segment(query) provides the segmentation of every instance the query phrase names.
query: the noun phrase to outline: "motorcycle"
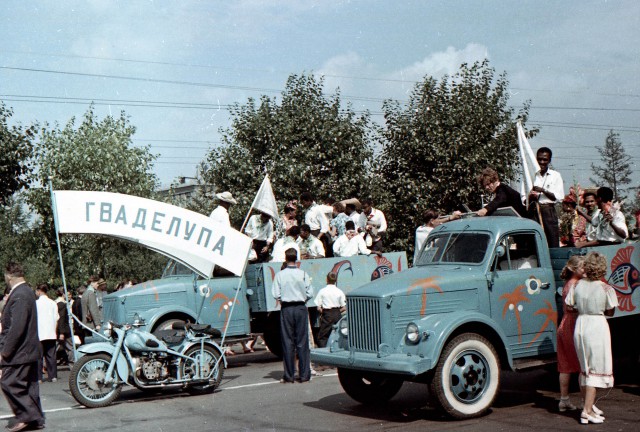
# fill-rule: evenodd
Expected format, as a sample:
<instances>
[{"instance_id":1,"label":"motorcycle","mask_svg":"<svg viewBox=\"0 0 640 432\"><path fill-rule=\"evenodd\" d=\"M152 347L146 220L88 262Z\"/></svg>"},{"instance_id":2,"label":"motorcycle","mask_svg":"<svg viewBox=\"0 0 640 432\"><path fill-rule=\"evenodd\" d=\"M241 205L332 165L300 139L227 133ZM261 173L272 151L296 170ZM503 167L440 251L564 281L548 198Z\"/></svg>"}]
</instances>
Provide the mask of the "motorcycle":
<instances>
[{"instance_id":1,"label":"motorcycle","mask_svg":"<svg viewBox=\"0 0 640 432\"><path fill-rule=\"evenodd\" d=\"M213 340L221 336L220 331L209 326L179 322L173 325L173 329L180 331L160 338L139 328L145 324L137 316L132 324L116 324L112 322L107 323L103 338L105 342L96 342L81 346L77 349L81 356L74 365L70 373L69 384L71 392L76 401L88 408L95 408L108 406L118 398L125 384L130 384L141 390L159 390L167 388L181 388L192 394L200 394L212 392L220 385L226 365L222 347Z\"/></svg>"}]
</instances>

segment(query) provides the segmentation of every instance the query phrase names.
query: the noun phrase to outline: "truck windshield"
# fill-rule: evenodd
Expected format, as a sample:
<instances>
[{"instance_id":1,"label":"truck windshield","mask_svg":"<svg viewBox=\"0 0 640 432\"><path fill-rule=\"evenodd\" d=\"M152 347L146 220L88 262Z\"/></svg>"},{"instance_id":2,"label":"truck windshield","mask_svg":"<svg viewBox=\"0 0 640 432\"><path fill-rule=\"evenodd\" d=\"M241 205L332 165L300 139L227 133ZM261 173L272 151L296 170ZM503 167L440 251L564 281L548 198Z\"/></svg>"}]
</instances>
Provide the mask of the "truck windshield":
<instances>
[{"instance_id":1,"label":"truck windshield","mask_svg":"<svg viewBox=\"0 0 640 432\"><path fill-rule=\"evenodd\" d=\"M180 263L173 260L169 260L163 272L162 278L181 275L189 275L194 274L192 270Z\"/></svg>"},{"instance_id":2,"label":"truck windshield","mask_svg":"<svg viewBox=\"0 0 640 432\"><path fill-rule=\"evenodd\" d=\"M482 233L466 233L443 233L429 237L422 250L417 260L414 264L418 266L431 264L444 263L458 263L477 264L483 262L489 243L489 235Z\"/></svg>"}]
</instances>

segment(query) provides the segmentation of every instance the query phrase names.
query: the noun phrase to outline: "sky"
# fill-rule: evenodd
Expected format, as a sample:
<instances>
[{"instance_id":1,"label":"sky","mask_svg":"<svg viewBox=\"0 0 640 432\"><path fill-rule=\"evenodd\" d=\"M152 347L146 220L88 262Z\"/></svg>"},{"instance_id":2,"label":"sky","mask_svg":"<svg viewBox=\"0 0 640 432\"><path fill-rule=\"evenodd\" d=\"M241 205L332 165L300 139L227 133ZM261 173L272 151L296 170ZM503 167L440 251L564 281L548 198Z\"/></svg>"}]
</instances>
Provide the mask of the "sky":
<instances>
[{"instance_id":1,"label":"sky","mask_svg":"<svg viewBox=\"0 0 640 432\"><path fill-rule=\"evenodd\" d=\"M290 74L312 73L324 77L327 96L339 89L343 99L357 112L368 110L375 121L382 122L382 100L406 101L414 85L428 75L437 78L455 73L461 64L488 59L497 72L508 74L511 106L518 108L529 99L531 103L529 126L540 128L540 133L529 142L534 149L546 145L554 150L552 165L563 174L566 184L591 185L591 163L601 163L596 146L603 146L610 129L618 132L633 166L633 187L640 185L640 78L640 3L636 0L524 0L516 2L491 0L299 1L294 0L182 1L33 1L3 0L0 7L0 99L14 110L13 122L26 125L36 121L64 125L73 117L80 119L93 100L97 116L118 115L123 109L137 129L133 139L134 146L149 146L158 157L154 170L165 187L180 176L196 177L198 164L212 148L220 145L220 129L231 125L227 106L265 95L278 98Z\"/></svg>"}]
</instances>

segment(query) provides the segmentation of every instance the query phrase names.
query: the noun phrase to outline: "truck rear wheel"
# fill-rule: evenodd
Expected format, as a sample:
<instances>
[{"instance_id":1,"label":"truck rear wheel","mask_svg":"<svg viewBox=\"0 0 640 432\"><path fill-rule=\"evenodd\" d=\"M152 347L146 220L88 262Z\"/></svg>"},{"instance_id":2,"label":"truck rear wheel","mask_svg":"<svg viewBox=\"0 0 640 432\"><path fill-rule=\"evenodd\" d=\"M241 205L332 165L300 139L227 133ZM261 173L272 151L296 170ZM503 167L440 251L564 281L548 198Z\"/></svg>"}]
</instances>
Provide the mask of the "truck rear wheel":
<instances>
[{"instance_id":1,"label":"truck rear wheel","mask_svg":"<svg viewBox=\"0 0 640 432\"><path fill-rule=\"evenodd\" d=\"M355 370L350 369L338 368L338 375L341 386L350 397L359 402L366 405L385 403L397 394L404 382L401 378L388 374Z\"/></svg>"},{"instance_id":2,"label":"truck rear wheel","mask_svg":"<svg viewBox=\"0 0 640 432\"><path fill-rule=\"evenodd\" d=\"M280 324L280 312L270 312L268 315L265 326L263 336L265 343L270 352L280 359L282 359L282 342Z\"/></svg>"},{"instance_id":3,"label":"truck rear wheel","mask_svg":"<svg viewBox=\"0 0 640 432\"><path fill-rule=\"evenodd\" d=\"M490 408L498 392L500 377L500 366L498 356L493 346L486 338L474 333L465 333L454 338L447 344L441 355L430 384L431 392L440 408L448 415L457 419L464 419L480 416Z\"/></svg>"}]
</instances>

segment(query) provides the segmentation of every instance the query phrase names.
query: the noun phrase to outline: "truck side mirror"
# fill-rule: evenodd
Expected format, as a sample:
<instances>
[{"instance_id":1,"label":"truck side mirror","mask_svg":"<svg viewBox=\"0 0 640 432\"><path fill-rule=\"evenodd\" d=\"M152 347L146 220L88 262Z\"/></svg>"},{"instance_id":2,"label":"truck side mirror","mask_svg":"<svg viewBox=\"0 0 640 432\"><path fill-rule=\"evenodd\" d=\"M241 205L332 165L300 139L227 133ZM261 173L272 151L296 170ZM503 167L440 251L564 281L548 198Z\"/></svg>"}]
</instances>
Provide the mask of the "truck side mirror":
<instances>
[{"instance_id":1,"label":"truck side mirror","mask_svg":"<svg viewBox=\"0 0 640 432\"><path fill-rule=\"evenodd\" d=\"M506 253L506 249L503 245L499 245L496 249L495 254L498 257L504 257Z\"/></svg>"}]
</instances>

